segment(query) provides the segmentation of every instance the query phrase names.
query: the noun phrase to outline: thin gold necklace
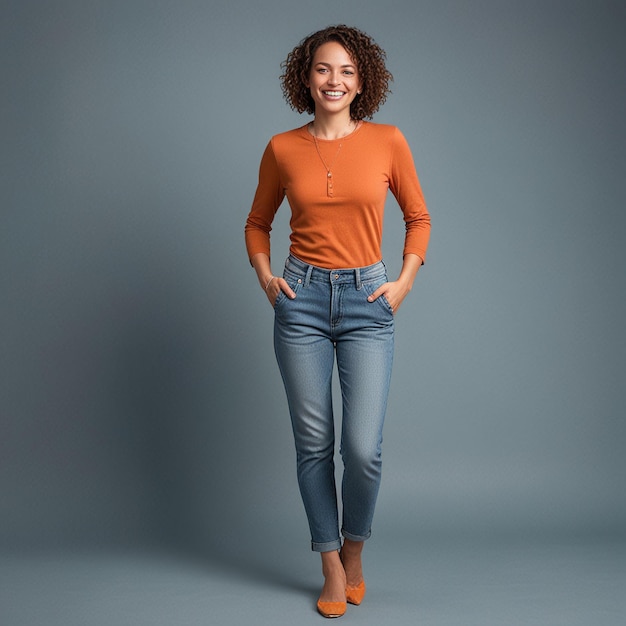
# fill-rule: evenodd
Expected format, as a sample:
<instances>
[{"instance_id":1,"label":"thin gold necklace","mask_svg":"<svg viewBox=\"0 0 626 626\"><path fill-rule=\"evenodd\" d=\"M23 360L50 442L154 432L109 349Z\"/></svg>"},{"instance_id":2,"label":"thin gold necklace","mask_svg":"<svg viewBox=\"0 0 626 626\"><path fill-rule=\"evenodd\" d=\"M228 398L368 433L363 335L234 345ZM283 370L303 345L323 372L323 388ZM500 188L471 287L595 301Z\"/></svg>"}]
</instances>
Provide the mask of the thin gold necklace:
<instances>
[{"instance_id":1,"label":"thin gold necklace","mask_svg":"<svg viewBox=\"0 0 626 626\"><path fill-rule=\"evenodd\" d=\"M328 197L333 197L333 179L332 168L335 163L343 145L343 142L340 143L336 153L330 165L327 164L322 155L319 146L318 140L315 131L314 123L312 123L311 127L315 145L318 155L323 165L327 172L327 193ZM342 138L349 135L355 130L358 125L358 121L357 124L353 130L347 133ZM350 124L353 122L350 119Z\"/></svg>"}]
</instances>

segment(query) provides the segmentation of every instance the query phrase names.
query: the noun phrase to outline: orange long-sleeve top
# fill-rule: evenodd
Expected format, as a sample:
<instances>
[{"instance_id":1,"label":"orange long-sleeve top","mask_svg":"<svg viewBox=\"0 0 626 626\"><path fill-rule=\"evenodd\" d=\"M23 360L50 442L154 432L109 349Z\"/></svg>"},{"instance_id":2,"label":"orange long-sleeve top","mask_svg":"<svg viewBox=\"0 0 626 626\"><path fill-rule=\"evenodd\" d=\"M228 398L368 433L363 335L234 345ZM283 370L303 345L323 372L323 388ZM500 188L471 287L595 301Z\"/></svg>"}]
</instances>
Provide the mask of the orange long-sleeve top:
<instances>
[{"instance_id":1,"label":"orange long-sleeve top","mask_svg":"<svg viewBox=\"0 0 626 626\"><path fill-rule=\"evenodd\" d=\"M403 213L406 231L403 254L415 253L425 260L430 232L430 219L410 149L402 133L394 126L362 121L360 126L348 136L335 140L315 139L305 126L276 135L269 141L261 160L258 185L245 227L245 240L249 258L260 252L270 255L270 233L276 212L286 196L291 209L290 253L307 263L329 269L364 267L381 261L384 208L388 189L393 193Z\"/></svg>"}]
</instances>

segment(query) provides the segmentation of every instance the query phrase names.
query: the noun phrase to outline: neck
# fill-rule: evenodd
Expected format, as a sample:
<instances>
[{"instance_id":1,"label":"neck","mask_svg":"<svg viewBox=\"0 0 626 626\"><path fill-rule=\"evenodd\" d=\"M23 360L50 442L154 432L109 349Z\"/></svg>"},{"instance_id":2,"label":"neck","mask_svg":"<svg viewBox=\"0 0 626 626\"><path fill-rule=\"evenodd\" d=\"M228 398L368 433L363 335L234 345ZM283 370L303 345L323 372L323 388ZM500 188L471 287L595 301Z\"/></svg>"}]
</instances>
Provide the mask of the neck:
<instances>
[{"instance_id":1,"label":"neck","mask_svg":"<svg viewBox=\"0 0 626 626\"><path fill-rule=\"evenodd\" d=\"M346 136L355 130L358 125L357 121L351 119L349 115L338 117L329 117L316 115L312 124L312 133L318 138L331 140L341 138Z\"/></svg>"}]
</instances>

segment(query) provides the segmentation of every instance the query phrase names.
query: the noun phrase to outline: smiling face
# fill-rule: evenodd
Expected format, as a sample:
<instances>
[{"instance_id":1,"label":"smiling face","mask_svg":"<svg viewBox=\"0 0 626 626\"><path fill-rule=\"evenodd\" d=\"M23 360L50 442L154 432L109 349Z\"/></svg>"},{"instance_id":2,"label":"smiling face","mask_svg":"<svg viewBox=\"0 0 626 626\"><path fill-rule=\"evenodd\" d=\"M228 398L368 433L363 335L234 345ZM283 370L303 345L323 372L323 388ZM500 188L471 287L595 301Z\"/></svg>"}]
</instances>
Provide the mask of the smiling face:
<instances>
[{"instance_id":1,"label":"smiling face","mask_svg":"<svg viewBox=\"0 0 626 626\"><path fill-rule=\"evenodd\" d=\"M322 114L347 114L349 118L350 105L361 89L361 84L356 63L342 45L337 42L332 41L323 44L316 50L311 67L308 86L315 104L315 110L316 116Z\"/></svg>"}]
</instances>

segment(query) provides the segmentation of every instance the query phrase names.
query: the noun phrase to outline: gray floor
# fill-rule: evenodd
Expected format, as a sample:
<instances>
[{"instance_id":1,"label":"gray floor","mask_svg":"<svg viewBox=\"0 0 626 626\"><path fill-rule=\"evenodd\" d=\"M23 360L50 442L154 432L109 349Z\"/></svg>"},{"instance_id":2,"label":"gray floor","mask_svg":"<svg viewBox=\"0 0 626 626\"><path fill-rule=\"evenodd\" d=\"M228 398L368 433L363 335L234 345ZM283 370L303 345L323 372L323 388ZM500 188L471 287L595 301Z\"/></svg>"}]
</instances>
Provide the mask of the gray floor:
<instances>
[{"instance_id":1,"label":"gray floor","mask_svg":"<svg viewBox=\"0 0 626 626\"><path fill-rule=\"evenodd\" d=\"M291 551L280 561L192 557L158 551L126 550L39 551L3 556L0 563L0 625L5 626L87 626L162 625L320 624L325 622L313 608L320 581L317 556L308 553L296 554ZM542 540L520 542L490 541L440 537L405 548L371 542L366 561L368 594L362 606L350 608L340 623L370 625L488 626L492 625L591 626L620 626L626 623L626 544L619 541L580 540L567 542Z\"/></svg>"}]
</instances>

